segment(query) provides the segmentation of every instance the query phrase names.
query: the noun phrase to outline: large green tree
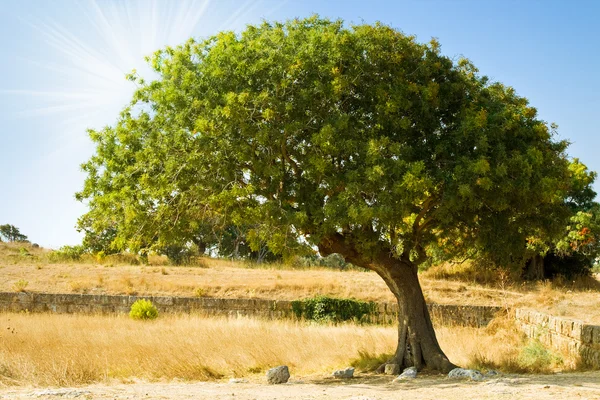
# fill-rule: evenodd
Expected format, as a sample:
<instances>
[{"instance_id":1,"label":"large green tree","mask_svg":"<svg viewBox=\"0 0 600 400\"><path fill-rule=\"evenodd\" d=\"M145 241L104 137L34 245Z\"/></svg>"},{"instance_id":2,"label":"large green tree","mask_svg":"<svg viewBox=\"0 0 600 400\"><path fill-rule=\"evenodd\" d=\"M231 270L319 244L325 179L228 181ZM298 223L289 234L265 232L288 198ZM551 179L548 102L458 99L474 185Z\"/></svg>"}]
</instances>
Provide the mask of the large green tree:
<instances>
[{"instance_id":1,"label":"large green tree","mask_svg":"<svg viewBox=\"0 0 600 400\"><path fill-rule=\"evenodd\" d=\"M346 27L342 22L314 18L249 26L242 33L224 32L203 41L191 40L179 47L160 50L149 61L159 77L151 83L130 75L139 86L130 106L123 111L116 126L90 132L98 151L83 168L89 174L79 199L89 201L90 211L81 218L82 228L97 234L110 232L110 246L135 250L193 241L197 234L207 229L217 231L233 225L247 227L246 239L255 250L265 245L273 252L286 255L316 247L322 255L341 254L347 261L378 273L399 302L397 350L391 362L446 371L454 367L438 344L417 275L418 267L435 250L452 257L473 248L499 262L524 261L528 239L547 240L564 225L571 214L564 201L572 187L565 142L553 139L554 129L538 118L536 110L510 87L487 81L468 60L453 60L442 55L435 39L425 45L395 29L379 24Z\"/></svg>"}]
</instances>

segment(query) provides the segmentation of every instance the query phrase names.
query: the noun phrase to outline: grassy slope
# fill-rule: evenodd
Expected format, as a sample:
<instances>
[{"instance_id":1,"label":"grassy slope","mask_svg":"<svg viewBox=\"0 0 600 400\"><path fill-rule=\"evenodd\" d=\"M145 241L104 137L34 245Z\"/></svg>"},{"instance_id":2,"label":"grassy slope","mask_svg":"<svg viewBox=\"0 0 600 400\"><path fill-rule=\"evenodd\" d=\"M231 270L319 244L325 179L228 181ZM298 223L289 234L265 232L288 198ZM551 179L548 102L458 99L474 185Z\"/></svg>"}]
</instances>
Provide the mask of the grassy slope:
<instances>
[{"instance_id":1,"label":"grassy slope","mask_svg":"<svg viewBox=\"0 0 600 400\"><path fill-rule=\"evenodd\" d=\"M393 297L381 279L374 273L354 270L342 271L321 268L299 269L283 265L262 265L204 258L198 265L175 267L166 265L164 258L153 258L149 266L131 265L132 259L125 257L108 258L101 262L91 259L83 263L49 263L46 250L20 245L0 243L0 291L18 291L77 293L200 296L239 298L295 299L311 297L320 294L339 297L379 301L393 301ZM559 315L581 319L587 322L600 324L600 283L592 278L575 282L535 283L526 284L512 280L510 276L495 272L478 271L466 264L461 266L451 265L435 267L421 274L421 282L427 300L433 303L514 306L529 307Z\"/></svg>"}]
</instances>

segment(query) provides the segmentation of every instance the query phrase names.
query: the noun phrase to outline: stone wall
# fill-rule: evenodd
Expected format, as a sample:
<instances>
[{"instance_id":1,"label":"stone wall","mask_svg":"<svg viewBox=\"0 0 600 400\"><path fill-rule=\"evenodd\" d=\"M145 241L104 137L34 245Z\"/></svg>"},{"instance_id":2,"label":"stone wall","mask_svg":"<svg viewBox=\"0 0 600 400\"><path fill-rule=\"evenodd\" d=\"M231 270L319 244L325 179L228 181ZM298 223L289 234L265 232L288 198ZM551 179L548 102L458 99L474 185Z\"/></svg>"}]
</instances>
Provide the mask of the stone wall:
<instances>
[{"instance_id":1,"label":"stone wall","mask_svg":"<svg viewBox=\"0 0 600 400\"><path fill-rule=\"evenodd\" d=\"M586 324L582 321L553 316L543 313L525 309L516 309L516 320L523 331L528 337L538 339L544 344L557 350L580 355L582 362L593 368L600 368L600 326L590 325Z\"/></svg>"},{"instance_id":2,"label":"stone wall","mask_svg":"<svg viewBox=\"0 0 600 400\"><path fill-rule=\"evenodd\" d=\"M221 299L205 297L195 298L191 297L151 296L120 296L76 294L22 293L0 293L0 311L25 312L75 313L102 314L128 313L132 304L139 298L150 299L162 313L188 313L195 312L207 315L242 316L251 316L272 319L294 318L291 301L283 301L256 299ZM486 326L501 309L499 307L442 305L433 304L429 306L433 322L440 325ZM382 324L395 324L397 320L397 304L387 303L378 303L375 314L368 317L367 322Z\"/></svg>"}]
</instances>

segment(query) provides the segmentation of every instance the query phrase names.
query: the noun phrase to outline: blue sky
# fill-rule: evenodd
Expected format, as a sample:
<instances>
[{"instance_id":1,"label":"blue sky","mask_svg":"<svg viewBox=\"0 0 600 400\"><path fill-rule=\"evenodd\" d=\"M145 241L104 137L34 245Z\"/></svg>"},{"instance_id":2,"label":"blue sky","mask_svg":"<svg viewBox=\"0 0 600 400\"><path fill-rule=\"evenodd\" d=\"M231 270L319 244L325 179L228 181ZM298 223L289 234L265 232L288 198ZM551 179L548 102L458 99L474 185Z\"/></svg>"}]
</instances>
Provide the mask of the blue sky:
<instances>
[{"instance_id":1,"label":"blue sky","mask_svg":"<svg viewBox=\"0 0 600 400\"><path fill-rule=\"evenodd\" d=\"M600 158L595 154L600 142L597 119L600 107L600 56L597 46L600 36L600 1L429 0L417 1L289 0L238 0L80 0L1 2L0 13L0 159L0 222L14 224L35 243L52 248L80 243L81 237L75 228L77 218L86 211L85 205L74 200L74 193L81 188L85 177L78 167L95 151L84 130L112 124L135 88L123 76L135 67L142 75L148 72L142 57L165 45L175 45L190 37L204 37L225 29L241 30L245 25L259 22L263 19L276 20L308 16L314 13L355 23L382 21L425 42L434 36L441 42L443 53L451 57L465 56L473 61L482 74L511 86L538 108L541 118L559 124L559 137L571 140L570 156L580 158L591 170L600 171Z\"/></svg>"}]
</instances>

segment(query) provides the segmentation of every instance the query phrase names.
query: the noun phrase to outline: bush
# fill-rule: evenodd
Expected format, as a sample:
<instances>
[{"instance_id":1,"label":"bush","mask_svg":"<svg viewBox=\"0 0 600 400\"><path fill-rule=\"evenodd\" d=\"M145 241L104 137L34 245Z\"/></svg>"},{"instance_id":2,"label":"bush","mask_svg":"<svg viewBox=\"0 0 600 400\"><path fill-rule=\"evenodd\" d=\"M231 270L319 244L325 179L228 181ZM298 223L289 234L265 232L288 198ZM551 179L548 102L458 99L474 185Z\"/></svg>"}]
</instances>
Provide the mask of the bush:
<instances>
[{"instance_id":1,"label":"bush","mask_svg":"<svg viewBox=\"0 0 600 400\"><path fill-rule=\"evenodd\" d=\"M534 339L529 341L521 350L518 360L521 365L529 371L545 373L551 372L553 367L559 366L563 364L563 358L558 354L548 350L539 340Z\"/></svg>"},{"instance_id":2,"label":"bush","mask_svg":"<svg viewBox=\"0 0 600 400\"><path fill-rule=\"evenodd\" d=\"M132 304L131 309L129 314L132 319L141 320L152 320L158 318L158 311L157 309L150 300L143 299L139 299Z\"/></svg>"},{"instance_id":3,"label":"bush","mask_svg":"<svg viewBox=\"0 0 600 400\"><path fill-rule=\"evenodd\" d=\"M61 247L59 250L52 251L49 255L49 259L53 262L68 261L79 261L83 255L87 252L83 245L67 246L69 245Z\"/></svg>"},{"instance_id":4,"label":"bush","mask_svg":"<svg viewBox=\"0 0 600 400\"><path fill-rule=\"evenodd\" d=\"M191 250L186 247L182 246L175 245L171 245L163 248L160 252L165 255L166 255L171 265L181 265L190 264L191 260L194 255Z\"/></svg>"},{"instance_id":5,"label":"bush","mask_svg":"<svg viewBox=\"0 0 600 400\"><path fill-rule=\"evenodd\" d=\"M375 309L375 303L359 301L351 299L344 299L332 298L324 296L318 296L311 299L292 301L292 308L296 317L319 322L329 322L336 323L344 321L353 320L359 322L366 316L374 313Z\"/></svg>"}]
</instances>

